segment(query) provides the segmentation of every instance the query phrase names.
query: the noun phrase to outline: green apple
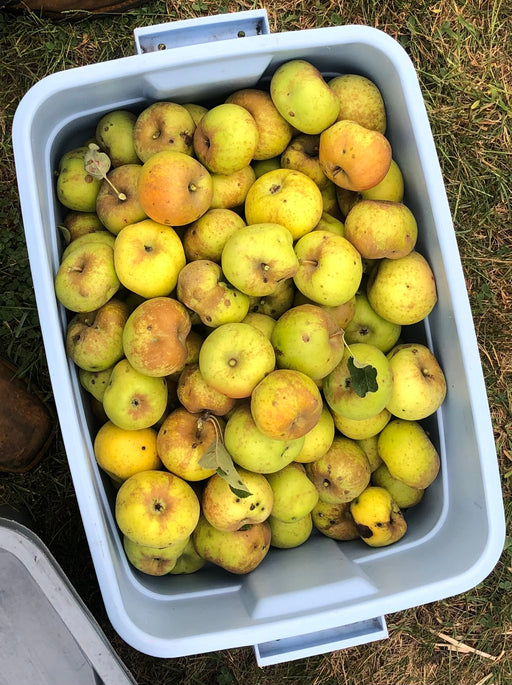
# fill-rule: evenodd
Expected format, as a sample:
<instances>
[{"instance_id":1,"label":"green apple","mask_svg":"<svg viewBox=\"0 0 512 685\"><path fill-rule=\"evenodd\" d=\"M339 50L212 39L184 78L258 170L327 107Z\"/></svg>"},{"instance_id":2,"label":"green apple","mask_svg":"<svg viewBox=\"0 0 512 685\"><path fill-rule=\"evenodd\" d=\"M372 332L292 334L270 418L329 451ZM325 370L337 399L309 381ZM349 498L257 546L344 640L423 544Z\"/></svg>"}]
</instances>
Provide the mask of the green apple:
<instances>
[{"instance_id":1,"label":"green apple","mask_svg":"<svg viewBox=\"0 0 512 685\"><path fill-rule=\"evenodd\" d=\"M288 523L299 520L311 512L318 501L319 496L316 487L308 477L304 466L298 462L293 462L274 473L267 474L266 478L273 493L273 499L272 516L276 519Z\"/></svg>"},{"instance_id":2,"label":"green apple","mask_svg":"<svg viewBox=\"0 0 512 685\"><path fill-rule=\"evenodd\" d=\"M261 432L255 424L248 402L243 402L236 406L227 421L224 436L224 440L226 448L232 457L234 462L244 469L257 473L266 474L276 472L293 461L299 453L304 443L304 437L286 440L274 439Z\"/></svg>"},{"instance_id":3,"label":"green apple","mask_svg":"<svg viewBox=\"0 0 512 685\"><path fill-rule=\"evenodd\" d=\"M239 530L244 526L263 522L268 518L273 508L274 496L272 488L267 479L263 474L251 472L239 467L237 471L240 478L250 493L247 497L241 497L232 491L226 480L216 473L209 478L203 491L201 501L202 513L211 525L220 530L229 531Z\"/></svg>"},{"instance_id":4,"label":"green apple","mask_svg":"<svg viewBox=\"0 0 512 685\"><path fill-rule=\"evenodd\" d=\"M179 301L170 297L155 297L144 301L130 314L125 324L122 336L124 354L133 368L143 374L155 377L162 377L170 375L184 365L188 355L186 340L191 328L191 321L187 310Z\"/></svg>"},{"instance_id":5,"label":"green apple","mask_svg":"<svg viewBox=\"0 0 512 685\"><path fill-rule=\"evenodd\" d=\"M368 459L372 473L383 463L378 451L378 433L368 438L356 439L357 444L362 448L366 455Z\"/></svg>"},{"instance_id":6,"label":"green apple","mask_svg":"<svg viewBox=\"0 0 512 685\"><path fill-rule=\"evenodd\" d=\"M216 426L213 421L209 420L207 414L189 412L184 406L178 406L166 415L158 430L157 439L157 451L165 468L188 482L204 481L215 473L214 469L204 468L199 462L206 451L217 438ZM223 423L219 423L220 427L223 428Z\"/></svg>"},{"instance_id":7,"label":"green apple","mask_svg":"<svg viewBox=\"0 0 512 685\"><path fill-rule=\"evenodd\" d=\"M107 245L113 249L115 244L115 236L109 231L104 229L86 233L77 237L66 246L61 256L61 262L65 260L73 251L84 248L84 247L93 243L99 243Z\"/></svg>"},{"instance_id":8,"label":"green apple","mask_svg":"<svg viewBox=\"0 0 512 685\"><path fill-rule=\"evenodd\" d=\"M160 419L166 409L168 393L165 379L158 377L150 377L135 370L125 358L115 364L103 397L103 405L106 415L113 423L121 428L130 429L137 429L151 427Z\"/></svg>"},{"instance_id":9,"label":"green apple","mask_svg":"<svg viewBox=\"0 0 512 685\"><path fill-rule=\"evenodd\" d=\"M270 295L276 288L280 282L291 277L296 273L298 266L298 261L293 248L293 240L289 231L282 225L275 223L259 223L246 226L233 233L227 240L222 253L221 262L223 272L228 280L234 287L250 296L260 297Z\"/></svg>"},{"instance_id":10,"label":"green apple","mask_svg":"<svg viewBox=\"0 0 512 685\"><path fill-rule=\"evenodd\" d=\"M418 233L417 225L414 215L408 207L400 202L393 202L381 200L360 200L350 211L345 220L345 236L356 248L364 259L380 259L386 257L392 259L403 257L410 253L415 247Z\"/></svg>"},{"instance_id":11,"label":"green apple","mask_svg":"<svg viewBox=\"0 0 512 685\"><path fill-rule=\"evenodd\" d=\"M253 160L251 164L255 174L255 178L258 178L264 174L270 171L281 168L281 157L280 155L267 160Z\"/></svg>"},{"instance_id":12,"label":"green apple","mask_svg":"<svg viewBox=\"0 0 512 685\"><path fill-rule=\"evenodd\" d=\"M275 354L270 340L259 330L249 324L239 322L223 324L214 329L204 340L199 355L199 367L206 382L220 392L230 397L237 398L249 397L258 383L275 368Z\"/></svg>"},{"instance_id":13,"label":"green apple","mask_svg":"<svg viewBox=\"0 0 512 685\"><path fill-rule=\"evenodd\" d=\"M340 433L345 436L358 441L367 439L377 435L387 424L391 418L390 412L385 408L378 413L366 419L359 420L351 419L336 413L334 410L331 410L335 426Z\"/></svg>"},{"instance_id":14,"label":"green apple","mask_svg":"<svg viewBox=\"0 0 512 685\"><path fill-rule=\"evenodd\" d=\"M404 194L404 179L400 168L396 161L392 159L389 169L382 181L371 188L358 192L337 187L336 192L337 199L341 214L346 217L354 205L363 199L370 200L381 200L395 202L402 202Z\"/></svg>"},{"instance_id":15,"label":"green apple","mask_svg":"<svg viewBox=\"0 0 512 685\"><path fill-rule=\"evenodd\" d=\"M142 545L131 540L127 537L123 535L123 547L130 563L138 570L146 574L154 576L162 576L167 574L175 567L177 560L182 553L186 546L188 539L181 540L173 543L165 547L157 547Z\"/></svg>"},{"instance_id":16,"label":"green apple","mask_svg":"<svg viewBox=\"0 0 512 685\"><path fill-rule=\"evenodd\" d=\"M378 131L368 129L353 121L345 120L336 122L320 134L319 155L320 164L326 176L339 187L354 191L364 191L380 183L388 172L392 157L392 149L386 137Z\"/></svg>"},{"instance_id":17,"label":"green apple","mask_svg":"<svg viewBox=\"0 0 512 685\"><path fill-rule=\"evenodd\" d=\"M121 283L128 289L145 298L149 298L169 295L176 286L179 272L185 266L186 260L182 242L174 229L169 226L163 225L149 219L124 227L115 239L114 254L115 269Z\"/></svg>"},{"instance_id":18,"label":"green apple","mask_svg":"<svg viewBox=\"0 0 512 685\"><path fill-rule=\"evenodd\" d=\"M108 180L104 179L99 190L96 201L96 212L103 225L112 233L116 235L127 225L144 220L147 216L139 201L138 194L138 182L142 168L142 164L126 164L113 168L107 175Z\"/></svg>"},{"instance_id":19,"label":"green apple","mask_svg":"<svg viewBox=\"0 0 512 685\"><path fill-rule=\"evenodd\" d=\"M280 162L282 168L300 171L310 177L316 184L321 189L329 185L330 181L325 175L320 165L318 156L319 146L319 135L315 135L299 134L293 138L282 154Z\"/></svg>"},{"instance_id":20,"label":"green apple","mask_svg":"<svg viewBox=\"0 0 512 685\"><path fill-rule=\"evenodd\" d=\"M355 308L352 319L345 327L345 340L349 345L362 342L371 344L378 348L385 353L389 352L399 339L402 329L401 325L390 322L380 316L374 311L369 302L366 293L362 291L358 291L355 296Z\"/></svg>"},{"instance_id":21,"label":"green apple","mask_svg":"<svg viewBox=\"0 0 512 685\"><path fill-rule=\"evenodd\" d=\"M382 95L376 84L368 78L358 74L345 73L329 80L328 84L337 96L340 104L340 109L337 120L351 120L356 122L368 129L376 130L383 134L385 133L387 124L386 111Z\"/></svg>"},{"instance_id":22,"label":"green apple","mask_svg":"<svg viewBox=\"0 0 512 685\"><path fill-rule=\"evenodd\" d=\"M97 242L90 242L74 249L63 258L56 273L54 286L57 299L65 308L73 312L91 312L100 308L114 296L120 287L120 282L114 266L114 251L110 245Z\"/></svg>"},{"instance_id":23,"label":"green apple","mask_svg":"<svg viewBox=\"0 0 512 685\"><path fill-rule=\"evenodd\" d=\"M335 435L335 427L332 415L328 407L324 405L318 423L304 435L304 443L299 453L295 456L294 461L301 463L307 463L312 462L324 455L331 446Z\"/></svg>"},{"instance_id":24,"label":"green apple","mask_svg":"<svg viewBox=\"0 0 512 685\"><path fill-rule=\"evenodd\" d=\"M268 172L256 179L249 189L245 201L245 217L248 224L277 223L287 228L291 233L293 240L297 240L315 227L322 216L323 208L322 194L314 181L308 176L300 171L281 168L276 170Z\"/></svg>"},{"instance_id":25,"label":"green apple","mask_svg":"<svg viewBox=\"0 0 512 685\"><path fill-rule=\"evenodd\" d=\"M292 136L292 127L281 115L275 106L268 91L257 88L246 88L235 91L227 97L226 102L242 106L254 117L258 130L258 143L252 160L265 160L273 158L281 154L286 147Z\"/></svg>"},{"instance_id":26,"label":"green apple","mask_svg":"<svg viewBox=\"0 0 512 685\"><path fill-rule=\"evenodd\" d=\"M367 456L355 441L343 436L336 435L329 450L319 459L305 465L306 471L308 476L318 491L320 500L329 503L340 503L349 502L359 495L367 486L370 481L371 471Z\"/></svg>"},{"instance_id":27,"label":"green apple","mask_svg":"<svg viewBox=\"0 0 512 685\"><path fill-rule=\"evenodd\" d=\"M343 333L336 323L334 319L325 309L313 304L303 304L290 309L278 319L273 329L271 339L276 355L276 363L279 368L298 369L315 380L322 379L334 369L341 360L344 348L343 339Z\"/></svg>"},{"instance_id":28,"label":"green apple","mask_svg":"<svg viewBox=\"0 0 512 685\"><path fill-rule=\"evenodd\" d=\"M223 103L208 110L201 119L195 130L193 141L194 152L198 159L210 172L220 174L231 174L250 165L257 148L259 137L258 128L255 120L248 110L237 104Z\"/></svg>"},{"instance_id":29,"label":"green apple","mask_svg":"<svg viewBox=\"0 0 512 685\"><path fill-rule=\"evenodd\" d=\"M314 230L297 241L294 248L299 264L297 271L293 277L295 285L304 295L317 304L332 306L337 306L345 303L353 297L359 288L363 271L361 257L355 247L346 239L329 231Z\"/></svg>"},{"instance_id":30,"label":"green apple","mask_svg":"<svg viewBox=\"0 0 512 685\"><path fill-rule=\"evenodd\" d=\"M187 539L195 528L199 519L200 509L199 501L192 487L182 479L166 471L149 470L136 473L124 481L117 493L115 505L115 519L122 533L133 542L146 546L162 548Z\"/></svg>"},{"instance_id":31,"label":"green apple","mask_svg":"<svg viewBox=\"0 0 512 685\"><path fill-rule=\"evenodd\" d=\"M327 402L335 414L354 420L363 420L368 419L380 413L386 406L392 393L393 375L389 362L383 352L373 345L365 343L357 343L345 348L341 363L323 380L323 392ZM364 387L359 395L359 387L355 387L351 365L358 369L368 366L375 368L376 374L376 387Z\"/></svg>"},{"instance_id":32,"label":"green apple","mask_svg":"<svg viewBox=\"0 0 512 685\"><path fill-rule=\"evenodd\" d=\"M275 326L276 322L274 318L267 314L261 313L256 311L254 312L249 312L242 321L243 323L247 323L254 326L264 333L270 340L271 338L272 332Z\"/></svg>"},{"instance_id":33,"label":"green apple","mask_svg":"<svg viewBox=\"0 0 512 685\"><path fill-rule=\"evenodd\" d=\"M270 93L275 106L284 118L295 128L300 132L313 135L318 134L336 121L340 107L338 98L328 86L319 70L308 61L300 59L292 59L279 66L272 76L270 83Z\"/></svg>"},{"instance_id":34,"label":"green apple","mask_svg":"<svg viewBox=\"0 0 512 685\"><path fill-rule=\"evenodd\" d=\"M79 368L79 379L82 387L90 393L98 402L102 403L103 401L104 392L109 382L113 367L113 366L100 371L89 371Z\"/></svg>"},{"instance_id":35,"label":"green apple","mask_svg":"<svg viewBox=\"0 0 512 685\"><path fill-rule=\"evenodd\" d=\"M378 436L378 448L379 454L392 476L413 488L425 489L435 480L440 468L440 459L437 451L424 429L418 422L401 419L392 419Z\"/></svg>"},{"instance_id":36,"label":"green apple","mask_svg":"<svg viewBox=\"0 0 512 685\"><path fill-rule=\"evenodd\" d=\"M183 239L185 254L188 261L207 259L220 264L222 251L229 236L240 228L246 225L244 219L234 211L228 208L211 208L198 219L187 226Z\"/></svg>"},{"instance_id":37,"label":"green apple","mask_svg":"<svg viewBox=\"0 0 512 685\"><path fill-rule=\"evenodd\" d=\"M96 212L96 199L102 182L102 178L97 178L88 173L84 165L84 158L89 149L88 146L81 146L68 151L59 160L58 172L56 184L57 198L63 206L73 211Z\"/></svg>"},{"instance_id":38,"label":"green apple","mask_svg":"<svg viewBox=\"0 0 512 685\"><path fill-rule=\"evenodd\" d=\"M424 493L424 489L417 488L413 488L401 481L391 476L389 470L383 462L376 470L372 472L371 481L373 485L385 488L391 495L393 499L400 509L406 509L416 505L422 500Z\"/></svg>"},{"instance_id":39,"label":"green apple","mask_svg":"<svg viewBox=\"0 0 512 685\"><path fill-rule=\"evenodd\" d=\"M177 103L164 101L157 101L145 108L138 116L134 125L133 136L134 147L138 156L142 162L146 162L152 155L163 150L171 150L189 155L193 154L193 137L196 126L190 113L181 105Z\"/></svg>"},{"instance_id":40,"label":"green apple","mask_svg":"<svg viewBox=\"0 0 512 685\"><path fill-rule=\"evenodd\" d=\"M306 542L311 535L313 528L312 517L310 513L300 519L297 519L291 522L284 522L271 515L268 520L271 533L271 538L270 543L272 547L282 549L289 549L297 547Z\"/></svg>"},{"instance_id":41,"label":"green apple","mask_svg":"<svg viewBox=\"0 0 512 685\"><path fill-rule=\"evenodd\" d=\"M316 383L307 375L299 371L291 369L276 369L269 373L254 387L251 397L251 411L254 421L259 429L268 436L280 440L287 440L302 437L318 423L323 407L322 397Z\"/></svg>"},{"instance_id":42,"label":"green apple","mask_svg":"<svg viewBox=\"0 0 512 685\"><path fill-rule=\"evenodd\" d=\"M195 102L189 102L181 104L189 113L192 117L196 126L204 115L209 109L205 106Z\"/></svg>"},{"instance_id":43,"label":"green apple","mask_svg":"<svg viewBox=\"0 0 512 685\"><path fill-rule=\"evenodd\" d=\"M177 393L180 403L191 413L209 412L217 416L223 416L232 411L236 404L236 400L228 397L211 387L204 379L201 373L198 363L187 363L181 372L179 376L177 387Z\"/></svg>"},{"instance_id":44,"label":"green apple","mask_svg":"<svg viewBox=\"0 0 512 685\"><path fill-rule=\"evenodd\" d=\"M257 524L249 524L236 531L221 531L212 526L205 517L201 516L192 536L195 548L200 556L211 563L237 575L247 574L259 566L269 552L271 534L268 520Z\"/></svg>"},{"instance_id":45,"label":"green apple","mask_svg":"<svg viewBox=\"0 0 512 685\"><path fill-rule=\"evenodd\" d=\"M95 132L95 139L101 150L107 154L111 162L113 168L127 164L136 164L140 162L139 158L135 149L133 134L137 115L131 111L122 109L110 112L102 116L97 124Z\"/></svg>"},{"instance_id":46,"label":"green apple","mask_svg":"<svg viewBox=\"0 0 512 685\"><path fill-rule=\"evenodd\" d=\"M353 540L359 538L356 526L350 511L350 503L333 503L323 502L320 498L317 504L311 513L313 524L315 528L325 536L336 540L345 541Z\"/></svg>"},{"instance_id":47,"label":"green apple","mask_svg":"<svg viewBox=\"0 0 512 685\"><path fill-rule=\"evenodd\" d=\"M413 249L407 256L396 259L383 258L369 274L367 290L368 300L375 312L383 318L393 323L401 325L410 325L420 322L431 312L437 301L437 294L435 278L431 268L424 256Z\"/></svg>"},{"instance_id":48,"label":"green apple","mask_svg":"<svg viewBox=\"0 0 512 685\"><path fill-rule=\"evenodd\" d=\"M388 358L394 377L392 392L387 407L391 413L399 418L418 421L434 413L442 404L446 396L447 386L444 374L435 356L427 346L416 343L403 343L395 346L388 354Z\"/></svg>"},{"instance_id":49,"label":"green apple","mask_svg":"<svg viewBox=\"0 0 512 685\"><path fill-rule=\"evenodd\" d=\"M100 308L92 312L77 313L69 321L66 332L66 349L67 353L77 366L87 371L92 372L102 371L112 366L124 356L123 345L123 331L129 314L127 304L113 297Z\"/></svg>"},{"instance_id":50,"label":"green apple","mask_svg":"<svg viewBox=\"0 0 512 685\"><path fill-rule=\"evenodd\" d=\"M256 178L253 166L249 165L230 174L211 173L213 193L210 205L210 209L219 208L232 209L242 212L244 203L249 190Z\"/></svg>"},{"instance_id":51,"label":"green apple","mask_svg":"<svg viewBox=\"0 0 512 685\"><path fill-rule=\"evenodd\" d=\"M350 504L350 510L356 525L359 535L364 542L373 547L383 547L398 541L404 536L407 530L407 524L400 509L393 499L390 493L384 488L370 485Z\"/></svg>"},{"instance_id":52,"label":"green apple","mask_svg":"<svg viewBox=\"0 0 512 685\"><path fill-rule=\"evenodd\" d=\"M344 237L344 223L334 216L333 216L324 210L320 219L318 223L313 230L322 230L329 231L338 235Z\"/></svg>"},{"instance_id":53,"label":"green apple","mask_svg":"<svg viewBox=\"0 0 512 685\"><path fill-rule=\"evenodd\" d=\"M241 322L248 312L250 301L249 296L234 287L231 283L227 282L220 266L215 262L208 259L200 259L187 263L179 272L176 291L178 299L188 308L197 314L205 325L214 328L226 323Z\"/></svg>"},{"instance_id":54,"label":"green apple","mask_svg":"<svg viewBox=\"0 0 512 685\"><path fill-rule=\"evenodd\" d=\"M292 277L279 280L274 290L270 294L263 296L254 296L250 297L250 312L263 314L271 317L276 320L283 314L293 305L296 290Z\"/></svg>"},{"instance_id":55,"label":"green apple","mask_svg":"<svg viewBox=\"0 0 512 685\"><path fill-rule=\"evenodd\" d=\"M95 211L91 212L69 211L64 217L61 224L59 224L59 230L63 233L66 246L77 238L85 234L104 231L105 227L101 222Z\"/></svg>"},{"instance_id":56,"label":"green apple","mask_svg":"<svg viewBox=\"0 0 512 685\"><path fill-rule=\"evenodd\" d=\"M178 558L175 565L169 572L172 575L178 575L194 573L199 570L205 565L205 560L197 553L191 535L184 549L180 556Z\"/></svg>"}]
</instances>

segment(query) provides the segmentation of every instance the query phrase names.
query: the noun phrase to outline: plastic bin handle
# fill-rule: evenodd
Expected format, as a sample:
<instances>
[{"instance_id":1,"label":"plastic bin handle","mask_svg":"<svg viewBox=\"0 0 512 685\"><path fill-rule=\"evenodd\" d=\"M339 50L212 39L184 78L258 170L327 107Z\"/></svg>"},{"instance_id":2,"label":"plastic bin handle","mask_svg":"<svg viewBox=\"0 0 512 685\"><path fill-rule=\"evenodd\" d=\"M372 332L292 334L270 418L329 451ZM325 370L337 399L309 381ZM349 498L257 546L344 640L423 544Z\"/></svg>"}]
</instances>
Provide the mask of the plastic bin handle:
<instances>
[{"instance_id":1,"label":"plastic bin handle","mask_svg":"<svg viewBox=\"0 0 512 685\"><path fill-rule=\"evenodd\" d=\"M152 26L136 28L134 32L136 54L140 54L185 46L232 39L240 39L250 36L269 34L270 30L266 9L257 9L232 13L175 21Z\"/></svg>"},{"instance_id":2,"label":"plastic bin handle","mask_svg":"<svg viewBox=\"0 0 512 685\"><path fill-rule=\"evenodd\" d=\"M290 637L258 644L254 646L256 660L259 666L266 666L303 658L347 648L387 638L388 634L385 617L381 616L363 620L337 627L318 631L307 634Z\"/></svg>"}]
</instances>

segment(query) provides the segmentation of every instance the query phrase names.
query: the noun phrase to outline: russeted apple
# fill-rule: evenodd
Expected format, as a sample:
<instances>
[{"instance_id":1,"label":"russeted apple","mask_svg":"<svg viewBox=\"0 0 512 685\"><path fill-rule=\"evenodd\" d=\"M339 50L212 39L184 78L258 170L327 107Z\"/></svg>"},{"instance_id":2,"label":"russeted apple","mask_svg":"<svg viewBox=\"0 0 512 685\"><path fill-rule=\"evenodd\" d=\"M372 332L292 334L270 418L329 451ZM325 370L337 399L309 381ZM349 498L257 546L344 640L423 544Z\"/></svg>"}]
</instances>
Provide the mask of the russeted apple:
<instances>
[{"instance_id":1,"label":"russeted apple","mask_svg":"<svg viewBox=\"0 0 512 685\"><path fill-rule=\"evenodd\" d=\"M221 264L224 275L234 287L250 296L260 297L272 294L282 280L293 277L298 267L298 261L293 246L293 239L291 233L282 225L275 223L258 223L246 226L233 233L227 240L222 253Z\"/></svg>"},{"instance_id":2,"label":"russeted apple","mask_svg":"<svg viewBox=\"0 0 512 685\"><path fill-rule=\"evenodd\" d=\"M404 203L379 200L360 200L350 211L345 220L345 236L356 248L364 259L380 259L386 257L392 259L403 257L410 253L415 247L418 233L416 220L410 209Z\"/></svg>"},{"instance_id":3,"label":"russeted apple","mask_svg":"<svg viewBox=\"0 0 512 685\"><path fill-rule=\"evenodd\" d=\"M145 163L151 156L163 150L171 150L189 155L193 154L193 137L196 126L191 114L181 104L165 101L157 101L145 108L138 116L134 125L133 136L134 145L137 155Z\"/></svg>"},{"instance_id":4,"label":"russeted apple","mask_svg":"<svg viewBox=\"0 0 512 685\"><path fill-rule=\"evenodd\" d=\"M89 371L102 371L112 366L124 356L122 340L123 332L129 313L126 303L116 298L112 298L100 308L92 312L79 313L72 317L68 324L66 332L66 352L76 365L82 369Z\"/></svg>"},{"instance_id":5,"label":"russeted apple","mask_svg":"<svg viewBox=\"0 0 512 685\"><path fill-rule=\"evenodd\" d=\"M195 548L202 558L234 574L246 574L257 568L267 555L270 547L270 528L267 520L256 524L249 524L236 531L222 531L211 525L204 516L201 516L192 536Z\"/></svg>"},{"instance_id":6,"label":"russeted apple","mask_svg":"<svg viewBox=\"0 0 512 685\"><path fill-rule=\"evenodd\" d=\"M368 129L353 121L343 120L335 123L320 134L319 158L322 169L327 177L338 186L353 191L363 191L376 185L384 178L390 167L392 156L392 151L390 143L384 135L377 131Z\"/></svg>"},{"instance_id":7,"label":"russeted apple","mask_svg":"<svg viewBox=\"0 0 512 685\"><path fill-rule=\"evenodd\" d=\"M278 367L299 370L316 380L322 379L333 370L341 360L344 348L343 339L343 333L336 323L334 319L325 309L313 304L304 304L291 308L280 317L273 328L271 339L276 355L276 362Z\"/></svg>"},{"instance_id":8,"label":"russeted apple","mask_svg":"<svg viewBox=\"0 0 512 685\"><path fill-rule=\"evenodd\" d=\"M103 225L112 233L116 235L127 225L144 220L147 216L139 201L138 192L138 183L142 168L142 164L126 164L113 168L107 175L100 187L96 200L96 212Z\"/></svg>"},{"instance_id":9,"label":"russeted apple","mask_svg":"<svg viewBox=\"0 0 512 685\"><path fill-rule=\"evenodd\" d=\"M347 541L360 538L356 526L350 511L350 502L338 503L332 503L324 502L319 499L311 514L314 527L321 533L327 537L341 541Z\"/></svg>"},{"instance_id":10,"label":"russeted apple","mask_svg":"<svg viewBox=\"0 0 512 685\"><path fill-rule=\"evenodd\" d=\"M207 469L200 465L199 461L206 451L218 437L217 427L221 432L225 424L220 420L216 419L217 425L210 418L209 412L192 413L182 406L178 406L166 416L158 431L157 440L157 451L164 466L170 471L190 482L201 481L207 479L215 473L215 469Z\"/></svg>"},{"instance_id":11,"label":"russeted apple","mask_svg":"<svg viewBox=\"0 0 512 685\"><path fill-rule=\"evenodd\" d=\"M337 120L352 120L368 129L376 130L383 134L386 130L387 122L385 104L380 90L372 80L359 74L344 73L331 79L327 83L337 96L340 104L340 109Z\"/></svg>"},{"instance_id":12,"label":"russeted apple","mask_svg":"<svg viewBox=\"0 0 512 685\"><path fill-rule=\"evenodd\" d=\"M134 542L141 545L162 548L187 539L195 528L199 520L200 506L196 493L186 481L167 471L149 470L136 473L125 481L118 490L115 505L115 518L121 532Z\"/></svg>"},{"instance_id":13,"label":"russeted apple","mask_svg":"<svg viewBox=\"0 0 512 685\"><path fill-rule=\"evenodd\" d=\"M392 414L399 418L418 421L427 417L437 411L444 401L447 390L446 380L442 369L434 354L427 346L416 343L402 343L394 347L387 355L394 377L391 395L387 407Z\"/></svg>"},{"instance_id":14,"label":"russeted apple","mask_svg":"<svg viewBox=\"0 0 512 685\"><path fill-rule=\"evenodd\" d=\"M305 465L307 475L313 483L318 491L320 500L330 503L340 503L349 502L359 495L367 486L370 481L371 472L369 463L365 453L354 441L344 436L336 435L329 450L319 459Z\"/></svg>"},{"instance_id":15,"label":"russeted apple","mask_svg":"<svg viewBox=\"0 0 512 685\"><path fill-rule=\"evenodd\" d=\"M187 226L183 239L184 250L188 261L192 261L200 259L207 259L220 264L222 251L227 240L231 234L246 224L243 218L230 208L210 208L204 215Z\"/></svg>"},{"instance_id":16,"label":"russeted apple","mask_svg":"<svg viewBox=\"0 0 512 685\"><path fill-rule=\"evenodd\" d=\"M280 440L287 440L302 437L318 423L323 407L322 397L316 383L307 375L299 371L291 369L275 369L261 380L252 391L251 400L251 412L255 423L259 430L270 437Z\"/></svg>"},{"instance_id":17,"label":"russeted apple","mask_svg":"<svg viewBox=\"0 0 512 685\"><path fill-rule=\"evenodd\" d=\"M318 154L319 150L319 135L300 134L294 136L282 154L280 160L282 168L300 171L310 177L316 184L321 189L327 186L330 182L324 173L320 165Z\"/></svg>"},{"instance_id":18,"label":"russeted apple","mask_svg":"<svg viewBox=\"0 0 512 685\"><path fill-rule=\"evenodd\" d=\"M219 392L206 382L200 370L198 362L186 364L179 377L177 387L177 394L180 402L190 413L199 413L204 411L208 411L217 416L224 416L234 408L236 400L225 395Z\"/></svg>"},{"instance_id":19,"label":"russeted apple","mask_svg":"<svg viewBox=\"0 0 512 685\"><path fill-rule=\"evenodd\" d=\"M280 155L286 147L292 136L292 126L284 119L275 106L269 93L263 89L255 88L245 88L233 92L226 98L225 102L239 105L243 107L254 117L258 130L258 143L252 160L266 160Z\"/></svg>"},{"instance_id":20,"label":"russeted apple","mask_svg":"<svg viewBox=\"0 0 512 685\"><path fill-rule=\"evenodd\" d=\"M266 474L276 472L294 460L300 452L304 444L305 437L286 439L273 439L258 429L253 419L249 400L238 404L230 415L227 421L224 434L225 445L234 462L243 468L252 472Z\"/></svg>"},{"instance_id":21,"label":"russeted apple","mask_svg":"<svg viewBox=\"0 0 512 685\"><path fill-rule=\"evenodd\" d=\"M138 371L149 376L162 377L167 376L183 366L186 360L188 352L186 344L186 340L191 328L191 321L187 309L175 299L170 297L156 297L143 301L129 316L123 329L123 347L125 356L133 367Z\"/></svg>"},{"instance_id":22,"label":"russeted apple","mask_svg":"<svg viewBox=\"0 0 512 685\"><path fill-rule=\"evenodd\" d=\"M243 498L232 491L227 481L216 473L208 479L202 494L201 501L202 513L211 525L220 530L229 531L239 530L244 526L263 522L268 518L272 510L274 500L273 491L267 479L263 474L253 472L238 467L237 471L240 478L251 494Z\"/></svg>"},{"instance_id":23,"label":"russeted apple","mask_svg":"<svg viewBox=\"0 0 512 685\"><path fill-rule=\"evenodd\" d=\"M105 227L100 220L96 212L87 212L69 211L64 217L61 224L58 227L64 236L66 245L72 242L82 235L105 230Z\"/></svg>"},{"instance_id":24,"label":"russeted apple","mask_svg":"<svg viewBox=\"0 0 512 685\"><path fill-rule=\"evenodd\" d=\"M178 276L176 293L179 300L189 309L196 313L205 325L214 328L227 323L241 322L249 310L250 301L249 296L227 281L219 264L209 259L199 259L190 262L183 267Z\"/></svg>"}]
</instances>

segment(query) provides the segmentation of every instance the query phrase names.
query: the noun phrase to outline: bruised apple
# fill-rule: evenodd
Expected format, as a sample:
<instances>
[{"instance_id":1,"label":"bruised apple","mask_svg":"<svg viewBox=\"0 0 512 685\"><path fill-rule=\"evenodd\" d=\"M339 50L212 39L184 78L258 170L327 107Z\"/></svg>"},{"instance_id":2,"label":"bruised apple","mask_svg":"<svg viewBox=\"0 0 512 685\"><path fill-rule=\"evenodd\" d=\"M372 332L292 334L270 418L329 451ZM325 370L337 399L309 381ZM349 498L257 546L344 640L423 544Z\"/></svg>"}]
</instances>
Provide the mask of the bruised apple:
<instances>
[{"instance_id":1,"label":"bruised apple","mask_svg":"<svg viewBox=\"0 0 512 685\"><path fill-rule=\"evenodd\" d=\"M187 310L181 303L171 297L155 297L144 301L131 313L126 322L123 333L123 347L125 355L132 366L138 371L149 376L167 376L183 366L187 358L188 353L186 340L191 328L191 321Z\"/></svg>"}]
</instances>

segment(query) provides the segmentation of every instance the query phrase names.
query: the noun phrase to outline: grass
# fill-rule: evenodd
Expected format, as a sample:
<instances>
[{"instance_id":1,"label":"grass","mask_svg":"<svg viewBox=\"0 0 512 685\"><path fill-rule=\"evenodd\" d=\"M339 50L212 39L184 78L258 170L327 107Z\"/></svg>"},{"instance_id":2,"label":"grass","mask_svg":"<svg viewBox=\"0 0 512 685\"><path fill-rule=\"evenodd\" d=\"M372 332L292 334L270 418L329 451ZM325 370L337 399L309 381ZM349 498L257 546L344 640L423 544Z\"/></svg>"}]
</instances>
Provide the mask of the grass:
<instances>
[{"instance_id":1,"label":"grass","mask_svg":"<svg viewBox=\"0 0 512 685\"><path fill-rule=\"evenodd\" d=\"M20 374L52 398L23 235L10 135L13 114L22 95L44 75L77 65L99 62L133 53L132 28L166 21L266 6L272 32L354 23L380 27L400 42L412 58L421 83L451 207L474 319L490 407L507 511L510 524L511 428L511 351L510 110L510 62L505 45L510 44L511 22L505 0L440 0L436 2L396 0L383 4L374 0L276 0L265 3L236 0L156 0L120 15L94 17L84 13L71 13L55 21L30 12L15 15L0 12L2 90L0 94L0 315L0 350L19 370ZM477 587L461 595L387 616L388 640L262 669L257 668L251 647L174 659L155 659L133 650L115 633L106 616L87 545L60 436L36 469L24 475L3 475L0 479L0 502L28 510L35 527L97 619L112 644L140 684L177 681L189 685L280 685L300 683L309 685L354 684L502 685L511 681L510 570L510 539L494 571Z\"/></svg>"}]
</instances>

